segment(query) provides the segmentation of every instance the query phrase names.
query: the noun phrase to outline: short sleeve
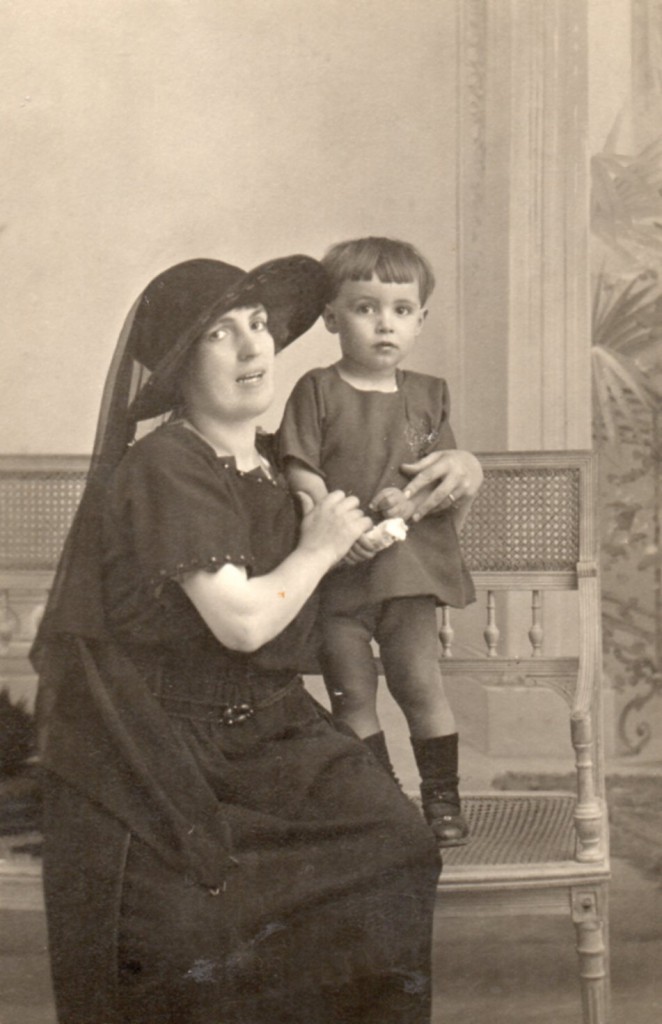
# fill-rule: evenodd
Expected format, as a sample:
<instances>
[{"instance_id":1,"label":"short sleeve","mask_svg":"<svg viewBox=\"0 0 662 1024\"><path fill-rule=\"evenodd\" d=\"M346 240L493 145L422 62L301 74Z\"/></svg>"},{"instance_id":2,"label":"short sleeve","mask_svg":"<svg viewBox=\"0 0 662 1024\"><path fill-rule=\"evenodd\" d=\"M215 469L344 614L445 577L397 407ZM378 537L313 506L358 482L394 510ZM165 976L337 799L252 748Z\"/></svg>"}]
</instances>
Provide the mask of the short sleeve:
<instances>
[{"instance_id":1,"label":"short sleeve","mask_svg":"<svg viewBox=\"0 0 662 1024\"><path fill-rule=\"evenodd\" d=\"M213 452L203 452L163 437L149 443L139 442L129 454L116 481L112 507L144 580L151 585L196 569L215 571L225 564L244 566L250 571L253 561L246 515L233 482L237 472L233 460L217 458Z\"/></svg>"},{"instance_id":2,"label":"short sleeve","mask_svg":"<svg viewBox=\"0 0 662 1024\"><path fill-rule=\"evenodd\" d=\"M450 393L446 380L438 378L431 378L435 381L436 398L435 405L439 410L439 414L436 432L436 437L431 443L425 454L457 448L455 437L450 422Z\"/></svg>"},{"instance_id":3,"label":"short sleeve","mask_svg":"<svg viewBox=\"0 0 662 1024\"><path fill-rule=\"evenodd\" d=\"M288 458L295 458L314 471L321 473L321 463L324 411L322 397L312 374L307 374L297 382L286 404L278 434L279 462L284 466Z\"/></svg>"}]
</instances>

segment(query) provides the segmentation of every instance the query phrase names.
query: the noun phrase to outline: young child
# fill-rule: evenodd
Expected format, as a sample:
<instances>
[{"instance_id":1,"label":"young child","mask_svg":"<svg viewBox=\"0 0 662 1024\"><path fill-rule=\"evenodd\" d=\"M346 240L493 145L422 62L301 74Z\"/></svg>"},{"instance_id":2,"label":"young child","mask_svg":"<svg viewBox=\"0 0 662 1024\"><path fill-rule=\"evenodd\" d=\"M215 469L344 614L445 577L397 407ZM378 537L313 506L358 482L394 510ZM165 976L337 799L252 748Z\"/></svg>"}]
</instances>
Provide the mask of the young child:
<instances>
[{"instance_id":1,"label":"young child","mask_svg":"<svg viewBox=\"0 0 662 1024\"><path fill-rule=\"evenodd\" d=\"M435 284L429 264L411 244L384 238L364 238L333 245L322 261L330 278L330 298L323 314L327 330L339 336L341 358L335 365L311 370L298 381L286 406L279 442L290 486L318 501L335 488L355 495L375 521L398 516L409 522L407 536L376 554L367 534L358 540L343 563L322 581L323 674L335 718L349 725L394 775L376 708L378 679L370 640L377 640L388 688L405 715L420 776L423 811L441 847L466 844L469 830L462 814L458 792L458 737L454 717L443 688L439 662L437 604L461 607L474 599L473 586L460 552L457 530L466 510L451 498L447 509L416 521L416 503L406 495L407 478L399 468L432 452L456 447L449 421L449 393L444 379L399 369L421 331L427 313L426 302Z\"/></svg>"}]
</instances>

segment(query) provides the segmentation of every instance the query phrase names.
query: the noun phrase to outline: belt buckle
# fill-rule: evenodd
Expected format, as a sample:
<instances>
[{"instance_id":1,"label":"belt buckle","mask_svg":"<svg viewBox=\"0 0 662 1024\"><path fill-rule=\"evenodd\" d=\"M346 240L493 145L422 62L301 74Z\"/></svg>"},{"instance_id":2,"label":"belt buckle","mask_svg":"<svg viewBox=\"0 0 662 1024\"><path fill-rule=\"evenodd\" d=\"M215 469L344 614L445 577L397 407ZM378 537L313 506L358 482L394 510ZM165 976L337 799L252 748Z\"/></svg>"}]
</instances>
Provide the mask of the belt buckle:
<instances>
[{"instance_id":1,"label":"belt buckle","mask_svg":"<svg viewBox=\"0 0 662 1024\"><path fill-rule=\"evenodd\" d=\"M232 726L243 723L253 717L255 713L254 707L248 701L236 704L224 705L221 711L221 721L224 726Z\"/></svg>"}]
</instances>

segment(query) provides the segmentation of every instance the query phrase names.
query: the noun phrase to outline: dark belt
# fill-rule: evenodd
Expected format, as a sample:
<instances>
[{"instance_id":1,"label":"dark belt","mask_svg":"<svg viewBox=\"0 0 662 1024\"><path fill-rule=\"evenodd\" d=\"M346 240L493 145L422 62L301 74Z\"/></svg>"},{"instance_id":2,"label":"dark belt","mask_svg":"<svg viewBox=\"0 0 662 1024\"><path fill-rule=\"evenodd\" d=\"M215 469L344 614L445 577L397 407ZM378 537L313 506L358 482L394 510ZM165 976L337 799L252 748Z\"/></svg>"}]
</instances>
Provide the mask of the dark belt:
<instances>
[{"instance_id":1,"label":"dark belt","mask_svg":"<svg viewBox=\"0 0 662 1024\"><path fill-rule=\"evenodd\" d=\"M253 717L257 712L276 704L296 689L303 685L301 677L297 675L292 678L287 685L276 691L263 700L253 703L245 701L235 703L204 701L182 696L178 697L162 694L155 695L168 715L193 721L212 722L221 724L225 726L232 726L243 723ZM195 710L191 712L175 711L168 706L172 703L195 705Z\"/></svg>"}]
</instances>

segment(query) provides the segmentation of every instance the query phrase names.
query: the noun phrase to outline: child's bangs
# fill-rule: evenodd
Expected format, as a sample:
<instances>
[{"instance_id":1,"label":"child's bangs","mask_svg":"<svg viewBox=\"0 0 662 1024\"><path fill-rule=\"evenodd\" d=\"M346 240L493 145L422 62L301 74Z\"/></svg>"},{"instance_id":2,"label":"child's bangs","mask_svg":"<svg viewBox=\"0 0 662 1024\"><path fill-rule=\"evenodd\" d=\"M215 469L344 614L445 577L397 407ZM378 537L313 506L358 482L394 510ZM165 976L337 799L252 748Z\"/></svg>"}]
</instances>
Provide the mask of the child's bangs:
<instances>
[{"instance_id":1,"label":"child's bangs","mask_svg":"<svg viewBox=\"0 0 662 1024\"><path fill-rule=\"evenodd\" d=\"M350 281L370 281L375 275L383 285L404 285L418 280L418 268L413 261L400 254L394 254L365 252L356 254L347 276Z\"/></svg>"},{"instance_id":2,"label":"child's bangs","mask_svg":"<svg viewBox=\"0 0 662 1024\"><path fill-rule=\"evenodd\" d=\"M382 283L393 283L397 284L417 282L420 274L420 265L405 254L397 253L382 253L376 262L370 275L375 274Z\"/></svg>"},{"instance_id":3,"label":"child's bangs","mask_svg":"<svg viewBox=\"0 0 662 1024\"><path fill-rule=\"evenodd\" d=\"M427 260L410 244L393 239L372 237L337 244L329 250L322 261L330 277L332 294L336 294L344 280L369 281L374 275L384 284L418 283L421 303L425 303L432 291L435 283L433 272Z\"/></svg>"}]
</instances>

